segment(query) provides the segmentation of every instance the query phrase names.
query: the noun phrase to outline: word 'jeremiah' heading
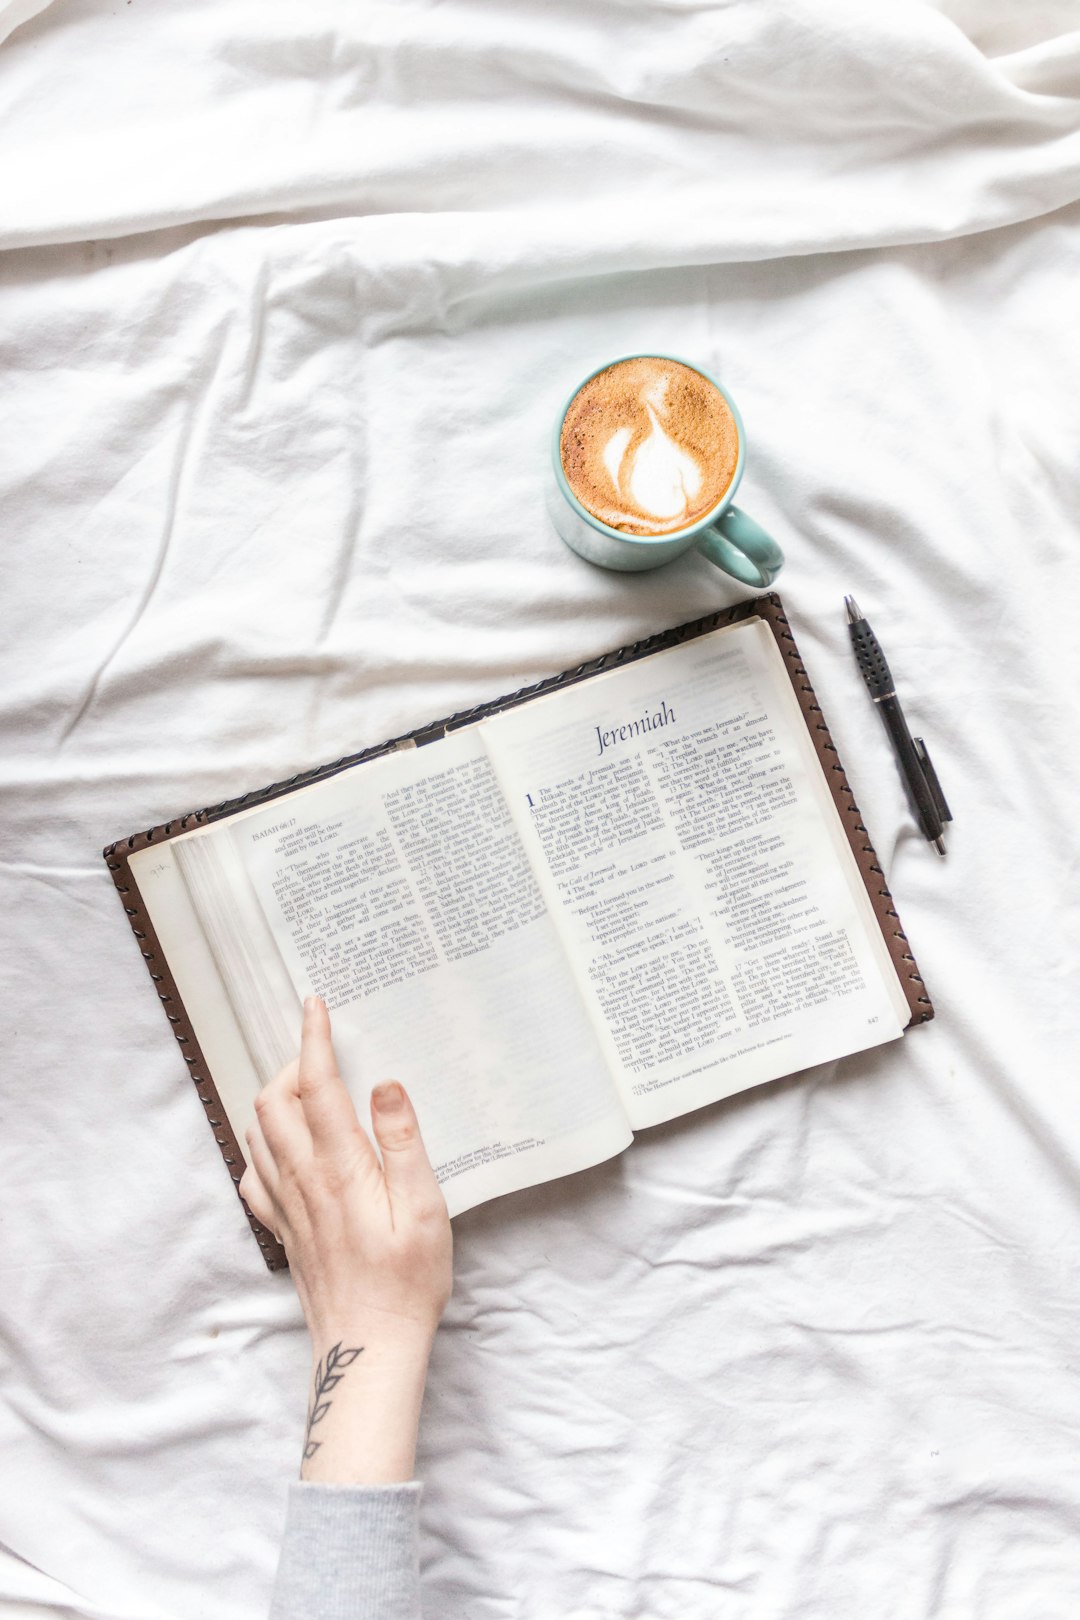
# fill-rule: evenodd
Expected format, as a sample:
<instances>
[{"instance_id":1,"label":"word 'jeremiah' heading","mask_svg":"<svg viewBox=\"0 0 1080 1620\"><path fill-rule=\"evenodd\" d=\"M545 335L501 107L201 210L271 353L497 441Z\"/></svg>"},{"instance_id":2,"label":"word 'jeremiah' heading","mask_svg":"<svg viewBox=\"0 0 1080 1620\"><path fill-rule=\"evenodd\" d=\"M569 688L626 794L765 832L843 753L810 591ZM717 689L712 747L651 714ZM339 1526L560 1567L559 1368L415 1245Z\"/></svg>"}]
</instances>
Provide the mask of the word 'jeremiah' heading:
<instances>
[{"instance_id":1,"label":"word 'jeremiah' heading","mask_svg":"<svg viewBox=\"0 0 1080 1620\"><path fill-rule=\"evenodd\" d=\"M675 714L663 699L659 711L650 715L647 711L638 719L605 731L598 726L595 728L599 743L599 754L619 743L675 722Z\"/></svg>"}]
</instances>

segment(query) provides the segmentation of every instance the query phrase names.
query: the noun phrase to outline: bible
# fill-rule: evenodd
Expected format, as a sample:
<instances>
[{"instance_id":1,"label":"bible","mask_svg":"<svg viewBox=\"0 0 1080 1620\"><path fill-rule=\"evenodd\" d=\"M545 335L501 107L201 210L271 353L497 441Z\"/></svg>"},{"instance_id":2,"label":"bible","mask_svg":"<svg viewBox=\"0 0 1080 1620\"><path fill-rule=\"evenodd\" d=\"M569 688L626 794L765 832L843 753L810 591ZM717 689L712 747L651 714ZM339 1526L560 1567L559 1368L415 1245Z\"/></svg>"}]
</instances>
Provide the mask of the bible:
<instances>
[{"instance_id":1,"label":"bible","mask_svg":"<svg viewBox=\"0 0 1080 1620\"><path fill-rule=\"evenodd\" d=\"M303 997L316 992L328 1003L341 1072L363 1122L371 1087L390 1077L407 1085L450 1213L596 1164L628 1148L635 1133L757 1085L892 1040L934 1013L778 598L771 592L602 657L530 688L282 782L109 845L104 854L235 1186L244 1172L242 1145L258 1091L297 1051ZM280 1244L248 1214L269 1267L286 1264Z\"/></svg>"}]
</instances>

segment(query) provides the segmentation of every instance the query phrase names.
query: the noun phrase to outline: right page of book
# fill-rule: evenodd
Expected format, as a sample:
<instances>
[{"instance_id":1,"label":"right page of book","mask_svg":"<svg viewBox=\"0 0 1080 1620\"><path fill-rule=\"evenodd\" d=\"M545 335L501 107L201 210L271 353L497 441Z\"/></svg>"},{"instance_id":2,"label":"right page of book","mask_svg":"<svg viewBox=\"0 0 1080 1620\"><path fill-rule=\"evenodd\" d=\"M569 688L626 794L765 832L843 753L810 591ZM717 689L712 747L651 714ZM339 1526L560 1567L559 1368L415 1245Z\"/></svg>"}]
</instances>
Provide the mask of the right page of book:
<instances>
[{"instance_id":1,"label":"right page of book","mask_svg":"<svg viewBox=\"0 0 1080 1620\"><path fill-rule=\"evenodd\" d=\"M575 972L634 1129L656 1124L751 1086L894 1039L903 1032L909 1010L774 638L763 620L754 618L662 651L492 718L478 727Z\"/></svg>"}]
</instances>

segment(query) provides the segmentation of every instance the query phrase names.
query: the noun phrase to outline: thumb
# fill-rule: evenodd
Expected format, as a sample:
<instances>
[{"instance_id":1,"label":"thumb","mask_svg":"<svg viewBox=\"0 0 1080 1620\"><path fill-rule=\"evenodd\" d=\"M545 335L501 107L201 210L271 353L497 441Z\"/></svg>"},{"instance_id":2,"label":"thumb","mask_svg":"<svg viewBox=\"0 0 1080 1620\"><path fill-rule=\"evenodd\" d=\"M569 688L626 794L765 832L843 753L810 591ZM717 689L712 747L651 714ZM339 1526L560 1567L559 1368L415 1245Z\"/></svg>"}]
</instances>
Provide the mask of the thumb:
<instances>
[{"instance_id":1,"label":"thumb","mask_svg":"<svg viewBox=\"0 0 1080 1620\"><path fill-rule=\"evenodd\" d=\"M405 1090L398 1082L385 1082L372 1090L371 1109L374 1133L382 1154L384 1174L391 1204L403 1204L413 1210L422 1209L435 1201L442 1202L442 1195L422 1140L416 1114Z\"/></svg>"}]
</instances>

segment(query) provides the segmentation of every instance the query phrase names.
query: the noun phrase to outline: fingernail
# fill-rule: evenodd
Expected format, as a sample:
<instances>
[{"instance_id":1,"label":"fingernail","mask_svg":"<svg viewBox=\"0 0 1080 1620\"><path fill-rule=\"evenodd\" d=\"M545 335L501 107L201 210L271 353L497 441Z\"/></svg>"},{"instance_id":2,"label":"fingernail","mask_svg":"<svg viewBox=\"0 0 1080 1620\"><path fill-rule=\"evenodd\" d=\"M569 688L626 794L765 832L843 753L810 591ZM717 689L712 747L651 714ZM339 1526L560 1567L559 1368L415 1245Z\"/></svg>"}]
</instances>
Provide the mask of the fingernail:
<instances>
[{"instance_id":1,"label":"fingernail","mask_svg":"<svg viewBox=\"0 0 1080 1620\"><path fill-rule=\"evenodd\" d=\"M324 1004L321 997L314 995L306 997L304 1004L305 1012L313 1012L319 1010Z\"/></svg>"},{"instance_id":2,"label":"fingernail","mask_svg":"<svg viewBox=\"0 0 1080 1620\"><path fill-rule=\"evenodd\" d=\"M382 1083L375 1088L372 1095L377 1113L389 1115L398 1112L403 1108L405 1099L403 1088L396 1082Z\"/></svg>"}]
</instances>

